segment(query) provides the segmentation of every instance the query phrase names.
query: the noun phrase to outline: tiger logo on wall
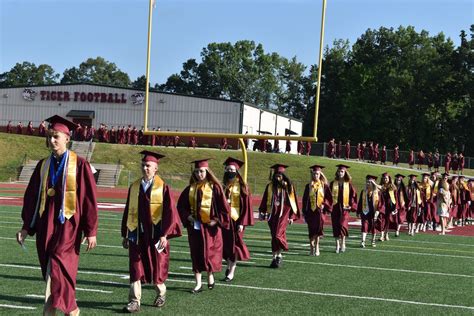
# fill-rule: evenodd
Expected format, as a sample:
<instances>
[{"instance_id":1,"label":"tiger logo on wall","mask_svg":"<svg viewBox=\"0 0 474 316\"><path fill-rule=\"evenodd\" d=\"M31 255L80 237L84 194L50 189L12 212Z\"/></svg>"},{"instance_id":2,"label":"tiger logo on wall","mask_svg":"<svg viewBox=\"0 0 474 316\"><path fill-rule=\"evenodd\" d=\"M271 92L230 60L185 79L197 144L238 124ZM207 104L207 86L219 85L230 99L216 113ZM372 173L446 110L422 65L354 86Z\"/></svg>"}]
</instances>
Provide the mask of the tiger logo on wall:
<instances>
[{"instance_id":1,"label":"tiger logo on wall","mask_svg":"<svg viewBox=\"0 0 474 316\"><path fill-rule=\"evenodd\" d=\"M34 90L27 88L25 88L22 93L22 96L25 100L30 101L34 101L35 98L37 94Z\"/></svg>"},{"instance_id":2,"label":"tiger logo on wall","mask_svg":"<svg viewBox=\"0 0 474 316\"><path fill-rule=\"evenodd\" d=\"M144 93L136 93L131 95L132 104L136 105L140 105L144 103L145 97Z\"/></svg>"}]
</instances>

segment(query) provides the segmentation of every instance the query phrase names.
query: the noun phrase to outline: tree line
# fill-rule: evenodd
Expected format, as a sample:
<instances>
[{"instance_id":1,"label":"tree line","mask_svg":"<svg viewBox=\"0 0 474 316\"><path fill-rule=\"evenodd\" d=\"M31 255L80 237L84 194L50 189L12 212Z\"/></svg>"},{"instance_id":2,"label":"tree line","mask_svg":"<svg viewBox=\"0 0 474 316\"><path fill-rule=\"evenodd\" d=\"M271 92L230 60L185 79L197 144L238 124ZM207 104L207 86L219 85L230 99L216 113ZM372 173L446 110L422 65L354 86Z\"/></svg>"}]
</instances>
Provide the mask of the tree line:
<instances>
[{"instance_id":1,"label":"tree line","mask_svg":"<svg viewBox=\"0 0 474 316\"><path fill-rule=\"evenodd\" d=\"M458 150L474 156L474 107L472 103L474 88L474 25L471 25L469 38L464 30L460 31L460 45L456 47L451 39L446 38L442 32L431 37L427 31L416 32L414 27L368 29L351 47L348 40L337 40L324 49L318 131L318 138L323 141L333 138L355 142L371 140L391 146L399 144L402 149L432 151L436 148L443 152ZM303 135L312 135L318 64L307 66L299 62L296 57L288 59L276 53L266 53L262 45L249 40L243 40L235 43L210 43L201 51L199 59L192 58L185 61L180 72L169 76L165 83L154 85L155 90L169 92L245 101L266 109L270 109L304 120ZM87 59L78 66L66 69L61 77L50 65L36 65L29 62L17 63L10 71L0 74L0 87L65 83L92 83L145 89L145 75L133 80L114 63L98 57Z\"/></svg>"}]
</instances>

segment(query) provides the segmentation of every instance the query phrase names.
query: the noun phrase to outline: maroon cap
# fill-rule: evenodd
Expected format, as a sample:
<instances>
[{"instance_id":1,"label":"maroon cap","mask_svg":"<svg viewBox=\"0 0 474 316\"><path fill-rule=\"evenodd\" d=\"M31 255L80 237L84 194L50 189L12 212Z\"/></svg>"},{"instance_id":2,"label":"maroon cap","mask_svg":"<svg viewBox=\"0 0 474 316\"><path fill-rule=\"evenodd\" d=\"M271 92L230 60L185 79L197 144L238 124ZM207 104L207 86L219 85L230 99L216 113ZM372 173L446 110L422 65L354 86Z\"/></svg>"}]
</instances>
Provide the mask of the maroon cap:
<instances>
[{"instance_id":1,"label":"maroon cap","mask_svg":"<svg viewBox=\"0 0 474 316\"><path fill-rule=\"evenodd\" d=\"M409 178L417 178L418 175L412 174L408 175Z\"/></svg>"},{"instance_id":2,"label":"maroon cap","mask_svg":"<svg viewBox=\"0 0 474 316\"><path fill-rule=\"evenodd\" d=\"M316 165L318 164L308 167L313 171L315 171L320 170L320 171L325 168L324 166L320 165Z\"/></svg>"},{"instance_id":3,"label":"maroon cap","mask_svg":"<svg viewBox=\"0 0 474 316\"><path fill-rule=\"evenodd\" d=\"M390 176L388 172L384 172L382 175L382 177L389 176Z\"/></svg>"},{"instance_id":4,"label":"maroon cap","mask_svg":"<svg viewBox=\"0 0 474 316\"><path fill-rule=\"evenodd\" d=\"M421 174L423 178L425 176L430 177L430 173L425 173L427 172Z\"/></svg>"},{"instance_id":5,"label":"maroon cap","mask_svg":"<svg viewBox=\"0 0 474 316\"><path fill-rule=\"evenodd\" d=\"M143 162L151 161L154 162L159 163L159 160L165 156L158 153L153 152L145 150L143 151L142 151L139 153L145 156L142 159Z\"/></svg>"},{"instance_id":6,"label":"maroon cap","mask_svg":"<svg viewBox=\"0 0 474 316\"><path fill-rule=\"evenodd\" d=\"M200 168L204 167L207 168L209 166L208 161L208 160L212 159L210 158L206 158L204 159L197 160L190 162L195 164L195 168Z\"/></svg>"},{"instance_id":7,"label":"maroon cap","mask_svg":"<svg viewBox=\"0 0 474 316\"><path fill-rule=\"evenodd\" d=\"M349 166L343 164L339 164L335 166L339 168L338 169L346 170L350 168Z\"/></svg>"},{"instance_id":8,"label":"maroon cap","mask_svg":"<svg viewBox=\"0 0 474 316\"><path fill-rule=\"evenodd\" d=\"M286 167L287 169L288 167L287 165L279 164L275 164L269 168L275 169L273 170L278 173L282 173L286 171Z\"/></svg>"},{"instance_id":9,"label":"maroon cap","mask_svg":"<svg viewBox=\"0 0 474 316\"><path fill-rule=\"evenodd\" d=\"M378 177L373 175L367 175L366 178L366 180L375 180L373 181L377 180Z\"/></svg>"},{"instance_id":10,"label":"maroon cap","mask_svg":"<svg viewBox=\"0 0 474 316\"><path fill-rule=\"evenodd\" d=\"M235 166L235 167L237 170L241 168L244 164L244 162L240 160L230 157L229 156L223 164L225 166L231 166L229 165Z\"/></svg>"},{"instance_id":11,"label":"maroon cap","mask_svg":"<svg viewBox=\"0 0 474 316\"><path fill-rule=\"evenodd\" d=\"M401 174L396 174L395 177L399 178L399 177L403 179L404 177L405 179L405 176Z\"/></svg>"},{"instance_id":12,"label":"maroon cap","mask_svg":"<svg viewBox=\"0 0 474 316\"><path fill-rule=\"evenodd\" d=\"M76 129L78 125L60 116L56 115L53 116L44 120L50 123L49 129L51 129L55 131L62 132L68 135L70 135L70 131Z\"/></svg>"}]
</instances>

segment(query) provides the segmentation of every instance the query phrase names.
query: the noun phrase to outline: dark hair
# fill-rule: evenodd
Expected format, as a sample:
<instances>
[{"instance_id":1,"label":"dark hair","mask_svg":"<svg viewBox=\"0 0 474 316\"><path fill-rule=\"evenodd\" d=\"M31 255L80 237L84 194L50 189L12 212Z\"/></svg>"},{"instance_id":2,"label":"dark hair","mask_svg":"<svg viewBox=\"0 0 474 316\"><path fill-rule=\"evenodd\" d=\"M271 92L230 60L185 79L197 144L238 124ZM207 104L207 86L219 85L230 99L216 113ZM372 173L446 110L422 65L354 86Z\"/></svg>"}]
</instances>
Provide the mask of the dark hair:
<instances>
[{"instance_id":1,"label":"dark hair","mask_svg":"<svg viewBox=\"0 0 474 316\"><path fill-rule=\"evenodd\" d=\"M283 179L282 181L284 188L286 188L287 189L289 194L292 193L293 189L293 186L291 180L283 173L281 173L275 172L272 177L272 184L274 191L275 192L278 186L278 181L276 180L276 176L281 175Z\"/></svg>"}]
</instances>

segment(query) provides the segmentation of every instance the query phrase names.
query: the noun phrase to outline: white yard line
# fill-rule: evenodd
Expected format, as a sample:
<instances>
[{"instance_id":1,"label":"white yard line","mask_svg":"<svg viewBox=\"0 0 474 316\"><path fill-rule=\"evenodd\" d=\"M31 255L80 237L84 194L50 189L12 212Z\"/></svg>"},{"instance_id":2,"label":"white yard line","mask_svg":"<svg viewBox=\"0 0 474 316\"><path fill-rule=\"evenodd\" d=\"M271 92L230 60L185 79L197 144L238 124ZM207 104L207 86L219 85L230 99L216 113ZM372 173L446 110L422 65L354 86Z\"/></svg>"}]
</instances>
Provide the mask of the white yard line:
<instances>
[{"instance_id":1,"label":"white yard line","mask_svg":"<svg viewBox=\"0 0 474 316\"><path fill-rule=\"evenodd\" d=\"M332 293L316 292L297 290L275 288L271 288L251 286L231 284L218 283L217 287L225 287L249 289L263 291L268 291L286 293L302 294L318 296L324 296L341 298L352 299L364 300L379 301L403 304L419 305L428 306L450 308L461 309L474 310L474 307L470 306L458 305L453 305L433 303L421 302L387 298L377 297L367 297L363 296L351 295ZM166 280L170 282L189 283L196 283L194 281L171 279Z\"/></svg>"},{"instance_id":2,"label":"white yard line","mask_svg":"<svg viewBox=\"0 0 474 316\"><path fill-rule=\"evenodd\" d=\"M274 288L259 287L253 286L219 283L218 286L240 288L264 291L268 291L286 293L303 294L319 296L325 296L343 298L365 300L380 301L403 304L419 305L428 306L450 308L461 309L474 310L474 307L461 305L453 305L433 303L421 302L387 298L377 297L370 297L351 295L332 293L316 292L297 290ZM78 271L78 273L88 274L121 276L121 274L105 273L90 271ZM0 266L16 267L18 268L39 269L39 267L0 264ZM188 280L168 279L167 282L195 283L195 281ZM17 308L16 306L12 307L11 305L0 305L0 307L8 307ZM31 307L23 307L27 309L36 309ZM105 293L110 291L101 291Z\"/></svg>"},{"instance_id":3,"label":"white yard line","mask_svg":"<svg viewBox=\"0 0 474 316\"><path fill-rule=\"evenodd\" d=\"M92 289L82 288L76 287L76 290L79 291L89 292L102 293L110 294L114 293L112 291L100 290L96 289Z\"/></svg>"},{"instance_id":4,"label":"white yard line","mask_svg":"<svg viewBox=\"0 0 474 316\"><path fill-rule=\"evenodd\" d=\"M35 307L24 306L12 305L4 304L0 304L0 308L4 308L21 309L30 310L34 310L37 308Z\"/></svg>"},{"instance_id":5,"label":"white yard line","mask_svg":"<svg viewBox=\"0 0 474 316\"><path fill-rule=\"evenodd\" d=\"M44 300L45 299L45 295L30 294L26 294L28 295L25 295L25 297L36 298L40 298Z\"/></svg>"}]
</instances>

